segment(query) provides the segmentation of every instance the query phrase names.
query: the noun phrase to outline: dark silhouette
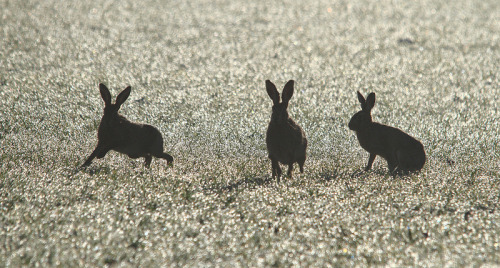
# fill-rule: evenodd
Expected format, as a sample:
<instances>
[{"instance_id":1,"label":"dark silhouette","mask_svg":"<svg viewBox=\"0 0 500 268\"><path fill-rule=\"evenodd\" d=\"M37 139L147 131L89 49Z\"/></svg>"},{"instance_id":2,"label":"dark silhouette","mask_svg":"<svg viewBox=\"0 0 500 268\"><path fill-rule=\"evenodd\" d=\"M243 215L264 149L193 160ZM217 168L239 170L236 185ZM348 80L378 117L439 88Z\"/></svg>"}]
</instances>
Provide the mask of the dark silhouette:
<instances>
[{"instance_id":1,"label":"dark silhouette","mask_svg":"<svg viewBox=\"0 0 500 268\"><path fill-rule=\"evenodd\" d=\"M419 170L425 165L426 157L423 145L417 140L399 129L378 123L372 121L371 111L375 103L375 93L370 93L366 100L358 90L357 94L362 110L356 113L351 119L348 125L350 129L355 131L361 147L370 153L368 163L365 169L367 171L371 168L376 156L379 155L387 161L389 170L393 174L401 172L406 173Z\"/></svg>"},{"instance_id":2,"label":"dark silhouette","mask_svg":"<svg viewBox=\"0 0 500 268\"><path fill-rule=\"evenodd\" d=\"M302 174L304 170L304 165L306 158L307 140L304 132L289 116L287 110L288 104L293 94L294 88L294 80L288 81L283 89L282 100L280 104L280 95L275 85L266 79L266 89L269 96L273 102L271 119L267 130L266 141L267 148L272 164L272 177L278 177L278 182L282 172L278 162L288 165L288 177L292 178L293 163L298 162L300 169Z\"/></svg>"},{"instance_id":3,"label":"dark silhouette","mask_svg":"<svg viewBox=\"0 0 500 268\"><path fill-rule=\"evenodd\" d=\"M152 160L152 156L165 159L169 165L173 163L173 156L163 152L163 139L161 134L158 129L150 125L134 123L129 121L123 116L118 113L119 108L126 100L129 96L132 88L129 86L118 95L114 104L111 103L111 95L107 87L102 82L99 86L100 92L105 104L104 113L99 126L98 133L98 143L95 149L82 166L83 167L89 166L94 158L103 158L110 149L127 155L132 158L145 157L145 166L149 167Z\"/></svg>"}]
</instances>

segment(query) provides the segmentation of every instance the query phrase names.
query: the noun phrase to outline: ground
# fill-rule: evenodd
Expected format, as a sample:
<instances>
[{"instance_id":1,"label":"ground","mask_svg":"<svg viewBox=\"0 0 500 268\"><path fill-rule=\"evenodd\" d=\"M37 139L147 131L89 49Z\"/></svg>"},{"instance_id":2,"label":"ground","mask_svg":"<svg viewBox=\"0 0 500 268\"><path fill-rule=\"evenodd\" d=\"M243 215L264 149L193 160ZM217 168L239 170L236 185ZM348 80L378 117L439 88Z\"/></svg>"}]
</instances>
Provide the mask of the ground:
<instances>
[{"instance_id":1,"label":"ground","mask_svg":"<svg viewBox=\"0 0 500 268\"><path fill-rule=\"evenodd\" d=\"M0 1L0 263L7 266L173 266L390 266L500 266L500 146L499 142L500 124L500 6L497 0L475 1L249 1L54 1ZM143 161L112 152L85 169L79 168L97 144L97 129L104 107L97 85L104 82L115 96L129 84L133 93L120 110L130 120L155 125L163 134L166 151L175 157L174 167L169 167L164 160L153 159L151 170L143 167ZM388 175L385 161L377 159L371 172L361 171L369 159L346 124L359 107L355 91L378 93L373 115L375 121L400 128L423 142L429 159L421 173L395 178ZM288 112L306 132L309 142L305 172L279 182L271 180L271 165L266 152L265 133L273 105L265 90L266 78L281 87L290 79L295 79L295 91Z\"/></svg>"}]
</instances>

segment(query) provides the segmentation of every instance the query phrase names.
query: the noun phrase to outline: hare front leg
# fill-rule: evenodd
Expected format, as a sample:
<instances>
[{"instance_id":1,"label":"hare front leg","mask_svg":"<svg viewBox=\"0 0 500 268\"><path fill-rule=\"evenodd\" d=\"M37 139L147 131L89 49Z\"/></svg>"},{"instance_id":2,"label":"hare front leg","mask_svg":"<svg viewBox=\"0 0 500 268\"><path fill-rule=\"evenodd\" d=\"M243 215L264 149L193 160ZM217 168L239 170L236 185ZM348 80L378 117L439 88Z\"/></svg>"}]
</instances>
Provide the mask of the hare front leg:
<instances>
[{"instance_id":1,"label":"hare front leg","mask_svg":"<svg viewBox=\"0 0 500 268\"><path fill-rule=\"evenodd\" d=\"M94 150L81 167L86 167L90 165L93 159L97 156L98 152L98 148L97 146Z\"/></svg>"},{"instance_id":2,"label":"hare front leg","mask_svg":"<svg viewBox=\"0 0 500 268\"><path fill-rule=\"evenodd\" d=\"M282 172L278 162L276 159L270 157L272 164L272 178L278 177L278 181L280 177Z\"/></svg>"},{"instance_id":3,"label":"hare front leg","mask_svg":"<svg viewBox=\"0 0 500 268\"><path fill-rule=\"evenodd\" d=\"M369 159L366 167L365 170L366 171L370 170L376 157L376 154L371 153L369 157Z\"/></svg>"},{"instance_id":4,"label":"hare front leg","mask_svg":"<svg viewBox=\"0 0 500 268\"><path fill-rule=\"evenodd\" d=\"M98 156L101 156L103 154L102 151L102 147L98 144L94 150L81 167L86 167L90 165L93 159L97 156L98 158L102 158ZM105 152L104 155L106 154Z\"/></svg>"},{"instance_id":5,"label":"hare front leg","mask_svg":"<svg viewBox=\"0 0 500 268\"><path fill-rule=\"evenodd\" d=\"M99 158L99 159L104 157L110 149L99 144L98 144L94 150L81 167L86 167L90 165L92 161L95 157Z\"/></svg>"},{"instance_id":6,"label":"hare front leg","mask_svg":"<svg viewBox=\"0 0 500 268\"><path fill-rule=\"evenodd\" d=\"M293 163L290 163L288 166L288 170L287 175L289 178L290 179L292 179Z\"/></svg>"}]
</instances>

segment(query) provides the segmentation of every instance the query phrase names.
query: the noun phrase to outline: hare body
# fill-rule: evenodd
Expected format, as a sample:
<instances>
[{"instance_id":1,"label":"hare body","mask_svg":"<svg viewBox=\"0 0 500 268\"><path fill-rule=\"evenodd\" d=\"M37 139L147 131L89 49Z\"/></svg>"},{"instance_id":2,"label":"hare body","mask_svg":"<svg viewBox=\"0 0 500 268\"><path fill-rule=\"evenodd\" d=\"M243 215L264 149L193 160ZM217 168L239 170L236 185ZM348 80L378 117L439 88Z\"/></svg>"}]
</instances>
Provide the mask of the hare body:
<instances>
[{"instance_id":1,"label":"hare body","mask_svg":"<svg viewBox=\"0 0 500 268\"><path fill-rule=\"evenodd\" d=\"M161 134L158 129L150 125L134 123L129 121L123 116L118 113L120 106L128 97L131 90L130 86L120 93L116 99L115 104L111 104L111 96L108 89L104 84L99 84L101 95L105 103L104 114L101 120L98 130L98 143L95 149L82 166L84 167L89 165L95 157L102 158L111 150L125 154L132 158L145 157L145 166L149 167L153 156L160 158L166 159L169 165L173 162L173 156L163 152L163 139Z\"/></svg>"},{"instance_id":2,"label":"hare body","mask_svg":"<svg viewBox=\"0 0 500 268\"><path fill-rule=\"evenodd\" d=\"M361 104L362 110L355 114L351 119L348 125L350 129L355 131L361 147L370 153L368 163L365 170L370 170L377 155L379 155L387 161L388 168L391 173L398 172L406 173L420 170L424 166L426 159L424 148L421 142L412 137L399 129L378 123L372 122L371 111L375 102L375 93L370 93L366 100L358 91L358 99Z\"/></svg>"},{"instance_id":3,"label":"hare body","mask_svg":"<svg viewBox=\"0 0 500 268\"><path fill-rule=\"evenodd\" d=\"M266 143L269 156L272 163L272 178L280 177L282 172L279 163L288 165L288 169L287 176L292 178L293 164L298 162L302 174L304 170L304 165L306 158L307 140L304 132L289 116L287 111L288 103L293 94L294 81L292 79L285 85L282 96L282 101L280 104L280 97L275 85L266 79L266 89L270 97L273 101L272 113L271 118L266 135Z\"/></svg>"}]
</instances>

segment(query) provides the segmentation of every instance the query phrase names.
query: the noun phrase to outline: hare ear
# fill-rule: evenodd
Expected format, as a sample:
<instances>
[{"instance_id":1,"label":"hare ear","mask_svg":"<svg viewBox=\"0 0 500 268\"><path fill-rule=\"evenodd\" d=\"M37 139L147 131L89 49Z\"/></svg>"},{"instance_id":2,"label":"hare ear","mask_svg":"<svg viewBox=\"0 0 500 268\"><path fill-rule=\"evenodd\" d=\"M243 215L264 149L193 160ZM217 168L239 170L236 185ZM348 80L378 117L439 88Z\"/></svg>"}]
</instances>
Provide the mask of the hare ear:
<instances>
[{"instance_id":1,"label":"hare ear","mask_svg":"<svg viewBox=\"0 0 500 268\"><path fill-rule=\"evenodd\" d=\"M105 103L105 106L107 106L111 105L111 95L107 87L102 83L100 83L99 86L99 88L101 96Z\"/></svg>"},{"instance_id":2,"label":"hare ear","mask_svg":"<svg viewBox=\"0 0 500 268\"><path fill-rule=\"evenodd\" d=\"M123 104L129 96L131 91L131 86L129 86L126 88L117 96L116 101L116 105L121 106L121 104Z\"/></svg>"},{"instance_id":3,"label":"hare ear","mask_svg":"<svg viewBox=\"0 0 500 268\"><path fill-rule=\"evenodd\" d=\"M374 106L376 97L375 99L375 92L374 94L373 92L369 94L366 101L366 108L369 112Z\"/></svg>"},{"instance_id":4,"label":"hare ear","mask_svg":"<svg viewBox=\"0 0 500 268\"><path fill-rule=\"evenodd\" d=\"M270 80L266 80L266 89L269 96L272 100L274 104L279 104L279 99L280 97L276 87Z\"/></svg>"},{"instance_id":5,"label":"hare ear","mask_svg":"<svg viewBox=\"0 0 500 268\"><path fill-rule=\"evenodd\" d=\"M282 102L284 103L288 103L291 98L292 98L294 90L294 80L289 80L285 85L283 90L282 97Z\"/></svg>"},{"instance_id":6,"label":"hare ear","mask_svg":"<svg viewBox=\"0 0 500 268\"><path fill-rule=\"evenodd\" d=\"M364 110L365 109L366 101L363 95L358 91L357 92L357 96L359 101L361 105L361 108Z\"/></svg>"}]
</instances>

